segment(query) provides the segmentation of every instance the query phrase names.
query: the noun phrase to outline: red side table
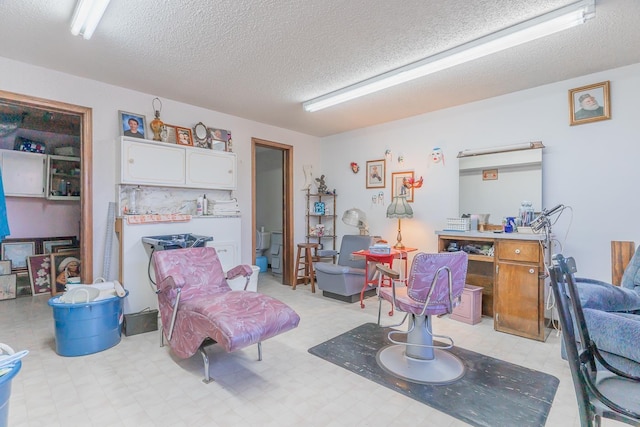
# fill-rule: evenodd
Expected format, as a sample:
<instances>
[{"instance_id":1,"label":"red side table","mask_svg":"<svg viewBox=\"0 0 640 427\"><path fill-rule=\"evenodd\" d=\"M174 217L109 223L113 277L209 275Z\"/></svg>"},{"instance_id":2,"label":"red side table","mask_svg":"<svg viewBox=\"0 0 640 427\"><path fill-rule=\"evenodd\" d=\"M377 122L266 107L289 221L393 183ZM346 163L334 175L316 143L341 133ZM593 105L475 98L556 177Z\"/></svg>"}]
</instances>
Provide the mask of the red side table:
<instances>
[{"instance_id":1,"label":"red side table","mask_svg":"<svg viewBox=\"0 0 640 427\"><path fill-rule=\"evenodd\" d=\"M404 271L404 275L401 271L401 280L406 280L407 276L407 264L408 252L412 252L418 250L415 248L396 249L392 248L389 254L372 253L368 250L362 250L353 252L352 255L365 257L366 262L365 269L365 280L360 295L360 302L361 308L365 307L363 302L364 294L368 286L376 285L378 281L377 274L373 274L373 278L369 279L369 272L370 264L376 264L380 263L388 265L389 268L393 268L393 259L405 260Z\"/></svg>"}]
</instances>

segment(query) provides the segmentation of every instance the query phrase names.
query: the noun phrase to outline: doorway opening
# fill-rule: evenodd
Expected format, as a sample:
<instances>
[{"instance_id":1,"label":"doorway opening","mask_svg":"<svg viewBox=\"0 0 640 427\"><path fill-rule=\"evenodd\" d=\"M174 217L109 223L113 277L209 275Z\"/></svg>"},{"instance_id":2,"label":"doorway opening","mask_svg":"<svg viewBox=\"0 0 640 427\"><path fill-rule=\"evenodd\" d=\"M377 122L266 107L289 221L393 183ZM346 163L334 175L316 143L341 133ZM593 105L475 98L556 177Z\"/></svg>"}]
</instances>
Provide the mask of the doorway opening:
<instances>
[{"instance_id":1,"label":"doorway opening","mask_svg":"<svg viewBox=\"0 0 640 427\"><path fill-rule=\"evenodd\" d=\"M91 108L14 93L0 90L0 104L12 112L18 111L23 117L23 123L37 116L40 120L34 120L30 125L39 130L47 129L54 132L71 132L80 138L80 228L79 232L80 246L80 255L82 263L81 278L83 283L91 283L93 279L93 243L92 186L92 112ZM45 114L32 114L37 111Z\"/></svg>"},{"instance_id":2,"label":"doorway opening","mask_svg":"<svg viewBox=\"0 0 640 427\"><path fill-rule=\"evenodd\" d=\"M254 255L253 261L256 262L255 257L259 256L256 250L257 246L256 231L263 229L270 232L271 240L270 247L264 250L272 269L272 273L277 277L281 275L283 284L291 286L294 280L293 255L293 146L256 138L252 138L252 207L252 248Z\"/></svg>"}]
</instances>

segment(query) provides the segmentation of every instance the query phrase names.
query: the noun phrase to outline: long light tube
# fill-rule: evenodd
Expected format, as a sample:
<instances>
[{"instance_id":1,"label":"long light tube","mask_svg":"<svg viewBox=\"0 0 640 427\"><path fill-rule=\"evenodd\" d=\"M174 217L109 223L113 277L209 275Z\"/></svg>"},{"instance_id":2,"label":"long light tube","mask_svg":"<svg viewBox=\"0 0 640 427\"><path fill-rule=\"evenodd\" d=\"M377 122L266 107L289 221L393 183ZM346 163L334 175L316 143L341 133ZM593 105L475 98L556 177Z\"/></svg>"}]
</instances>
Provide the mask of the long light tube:
<instances>
[{"instance_id":1,"label":"long light tube","mask_svg":"<svg viewBox=\"0 0 640 427\"><path fill-rule=\"evenodd\" d=\"M82 35L84 39L90 39L101 19L110 1L111 0L78 0L71 24L71 33L74 35Z\"/></svg>"},{"instance_id":2,"label":"long light tube","mask_svg":"<svg viewBox=\"0 0 640 427\"><path fill-rule=\"evenodd\" d=\"M396 85L474 60L582 24L595 16L595 0L582 0L572 4L472 41L361 82L313 99L303 103L303 108L310 113L391 87Z\"/></svg>"},{"instance_id":3,"label":"long light tube","mask_svg":"<svg viewBox=\"0 0 640 427\"><path fill-rule=\"evenodd\" d=\"M497 147L486 148L476 149L470 149L464 150L459 152L457 158L473 156L484 154L489 154L505 152L514 151L524 150L538 148L544 148L543 142L537 141L535 142L530 142L515 144L508 145Z\"/></svg>"}]
</instances>

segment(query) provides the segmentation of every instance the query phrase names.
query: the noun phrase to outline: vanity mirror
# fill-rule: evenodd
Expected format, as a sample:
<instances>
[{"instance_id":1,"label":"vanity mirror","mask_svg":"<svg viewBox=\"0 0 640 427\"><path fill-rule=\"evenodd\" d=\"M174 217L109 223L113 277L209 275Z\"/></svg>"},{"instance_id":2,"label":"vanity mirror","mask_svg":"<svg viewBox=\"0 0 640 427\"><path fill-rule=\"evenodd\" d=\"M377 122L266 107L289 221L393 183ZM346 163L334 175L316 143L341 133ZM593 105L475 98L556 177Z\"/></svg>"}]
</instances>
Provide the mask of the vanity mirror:
<instances>
[{"instance_id":1,"label":"vanity mirror","mask_svg":"<svg viewBox=\"0 0 640 427\"><path fill-rule=\"evenodd\" d=\"M194 146L202 148L210 148L211 136L207 127L201 122L199 122L194 126L193 131Z\"/></svg>"},{"instance_id":2,"label":"vanity mirror","mask_svg":"<svg viewBox=\"0 0 640 427\"><path fill-rule=\"evenodd\" d=\"M524 201L530 201L535 212L542 211L542 149L544 145L540 142L533 142L524 144L493 149L469 151L459 153L459 214L489 214L488 222L492 224L501 224L503 217L517 217L520 205Z\"/></svg>"}]
</instances>

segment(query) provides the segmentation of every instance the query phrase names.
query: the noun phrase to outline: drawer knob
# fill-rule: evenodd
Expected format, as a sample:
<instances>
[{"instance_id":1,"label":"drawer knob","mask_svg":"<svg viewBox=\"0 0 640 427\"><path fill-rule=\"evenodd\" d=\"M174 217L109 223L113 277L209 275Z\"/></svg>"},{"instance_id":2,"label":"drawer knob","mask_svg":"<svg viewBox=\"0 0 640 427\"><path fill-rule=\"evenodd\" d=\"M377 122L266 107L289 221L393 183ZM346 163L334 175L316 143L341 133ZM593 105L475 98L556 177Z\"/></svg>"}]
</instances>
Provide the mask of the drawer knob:
<instances>
[{"instance_id":1,"label":"drawer knob","mask_svg":"<svg viewBox=\"0 0 640 427\"><path fill-rule=\"evenodd\" d=\"M520 249L516 249L515 252L516 254L520 254L521 253Z\"/></svg>"},{"instance_id":2,"label":"drawer knob","mask_svg":"<svg viewBox=\"0 0 640 427\"><path fill-rule=\"evenodd\" d=\"M529 273L532 274L534 273L534 269L532 267L530 270L529 268Z\"/></svg>"},{"instance_id":3,"label":"drawer knob","mask_svg":"<svg viewBox=\"0 0 640 427\"><path fill-rule=\"evenodd\" d=\"M134 163L134 159L129 159L129 163L132 164Z\"/></svg>"}]
</instances>

